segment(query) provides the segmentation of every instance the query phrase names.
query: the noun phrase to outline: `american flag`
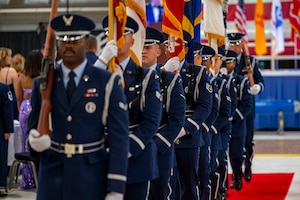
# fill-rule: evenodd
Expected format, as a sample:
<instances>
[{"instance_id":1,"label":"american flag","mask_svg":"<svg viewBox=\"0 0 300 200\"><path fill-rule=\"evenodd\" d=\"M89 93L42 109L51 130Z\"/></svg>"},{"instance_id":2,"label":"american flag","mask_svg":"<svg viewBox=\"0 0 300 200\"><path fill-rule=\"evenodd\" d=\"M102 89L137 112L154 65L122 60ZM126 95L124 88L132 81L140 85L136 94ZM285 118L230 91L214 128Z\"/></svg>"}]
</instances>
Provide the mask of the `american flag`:
<instances>
[{"instance_id":1,"label":"american flag","mask_svg":"<svg viewBox=\"0 0 300 200\"><path fill-rule=\"evenodd\" d=\"M248 42L247 31L246 21L247 21L245 13L244 4L244 0L238 0L238 2L236 6L235 15L234 21L237 28L239 32L245 34L245 37L244 35L243 39L246 43Z\"/></svg>"}]
</instances>

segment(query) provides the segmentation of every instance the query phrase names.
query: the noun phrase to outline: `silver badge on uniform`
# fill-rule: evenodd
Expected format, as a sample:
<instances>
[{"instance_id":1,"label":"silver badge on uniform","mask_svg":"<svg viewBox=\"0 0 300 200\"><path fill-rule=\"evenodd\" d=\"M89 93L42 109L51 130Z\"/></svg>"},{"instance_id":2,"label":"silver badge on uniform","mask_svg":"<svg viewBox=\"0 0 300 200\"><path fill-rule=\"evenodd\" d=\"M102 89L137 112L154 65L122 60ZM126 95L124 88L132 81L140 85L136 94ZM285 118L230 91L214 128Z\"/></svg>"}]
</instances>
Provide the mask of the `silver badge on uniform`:
<instances>
[{"instance_id":1,"label":"silver badge on uniform","mask_svg":"<svg viewBox=\"0 0 300 200\"><path fill-rule=\"evenodd\" d=\"M93 102L89 102L85 105L85 109L87 113L94 113L96 109L96 104Z\"/></svg>"}]
</instances>

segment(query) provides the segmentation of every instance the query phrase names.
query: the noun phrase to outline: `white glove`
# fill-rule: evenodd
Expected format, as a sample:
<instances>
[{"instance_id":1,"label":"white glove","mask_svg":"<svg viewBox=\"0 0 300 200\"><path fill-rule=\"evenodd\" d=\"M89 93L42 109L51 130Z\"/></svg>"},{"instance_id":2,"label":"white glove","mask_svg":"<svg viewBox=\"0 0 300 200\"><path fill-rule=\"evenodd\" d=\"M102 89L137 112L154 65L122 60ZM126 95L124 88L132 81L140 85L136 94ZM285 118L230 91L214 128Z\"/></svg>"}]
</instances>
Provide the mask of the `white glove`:
<instances>
[{"instance_id":1,"label":"white glove","mask_svg":"<svg viewBox=\"0 0 300 200\"><path fill-rule=\"evenodd\" d=\"M124 195L120 193L114 192L110 192L106 195L105 200L123 200L123 197Z\"/></svg>"},{"instance_id":2,"label":"white glove","mask_svg":"<svg viewBox=\"0 0 300 200\"><path fill-rule=\"evenodd\" d=\"M179 69L179 59L176 55L175 57L171 58L167 61L163 67L166 71L173 72Z\"/></svg>"},{"instance_id":3,"label":"white glove","mask_svg":"<svg viewBox=\"0 0 300 200\"><path fill-rule=\"evenodd\" d=\"M184 128L182 128L177 136L174 141L178 141L177 140L187 134L186 133L186 132Z\"/></svg>"},{"instance_id":4,"label":"white glove","mask_svg":"<svg viewBox=\"0 0 300 200\"><path fill-rule=\"evenodd\" d=\"M40 152L44 151L45 150L50 148L51 144L51 140L49 136L50 135L44 135L40 136L40 133L35 129L31 129L29 135L29 141L30 145L35 151Z\"/></svg>"},{"instance_id":5,"label":"white glove","mask_svg":"<svg viewBox=\"0 0 300 200\"><path fill-rule=\"evenodd\" d=\"M110 60L114 57L117 57L118 51L118 47L117 49L116 42L114 40L110 40L112 41L107 42L103 49L103 50L100 56L99 57L99 58L102 63L103 61L106 66Z\"/></svg>"},{"instance_id":6,"label":"white glove","mask_svg":"<svg viewBox=\"0 0 300 200\"><path fill-rule=\"evenodd\" d=\"M220 67L220 72L223 74L227 75L228 74L227 69L228 68L223 67L221 69Z\"/></svg>"},{"instance_id":7,"label":"white glove","mask_svg":"<svg viewBox=\"0 0 300 200\"><path fill-rule=\"evenodd\" d=\"M128 153L128 158L131 158L132 156L132 155L129 151Z\"/></svg>"},{"instance_id":8,"label":"white glove","mask_svg":"<svg viewBox=\"0 0 300 200\"><path fill-rule=\"evenodd\" d=\"M254 84L251 88L250 86L250 94L255 95L256 95L260 92L261 88L262 87L258 84Z\"/></svg>"}]
</instances>

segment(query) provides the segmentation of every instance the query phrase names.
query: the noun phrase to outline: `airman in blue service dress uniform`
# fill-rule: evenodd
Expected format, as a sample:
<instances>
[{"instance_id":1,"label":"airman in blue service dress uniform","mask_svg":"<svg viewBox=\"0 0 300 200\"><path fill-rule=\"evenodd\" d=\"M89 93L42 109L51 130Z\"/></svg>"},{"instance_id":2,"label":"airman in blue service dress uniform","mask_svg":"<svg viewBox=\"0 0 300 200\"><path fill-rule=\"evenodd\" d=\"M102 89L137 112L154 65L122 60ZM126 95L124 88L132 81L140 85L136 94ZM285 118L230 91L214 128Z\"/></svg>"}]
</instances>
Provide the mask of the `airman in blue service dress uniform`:
<instances>
[{"instance_id":1,"label":"airman in blue service dress uniform","mask_svg":"<svg viewBox=\"0 0 300 200\"><path fill-rule=\"evenodd\" d=\"M129 152L129 162L127 176L126 193L124 198L129 200L134 199L144 199L148 198L150 181L159 177L157 158L157 149L153 138L157 131L160 124L162 109L162 102L160 90L159 78L154 69L144 69L136 64L130 57L130 49L134 43L133 35L138 29L138 24L131 17L127 17L127 20L124 35L125 43L117 52L118 56L117 56L123 71L123 76L125 83L125 93L128 105L129 105L129 116L130 130L129 135L130 139ZM114 44L108 43L104 48L102 54L99 56L100 62L103 55L107 55L107 50ZM102 26L106 29L108 25L108 16L102 20Z\"/></svg>"},{"instance_id":2,"label":"airman in blue service dress uniform","mask_svg":"<svg viewBox=\"0 0 300 200\"><path fill-rule=\"evenodd\" d=\"M173 169L176 164L174 140L178 134L184 123L185 119L185 100L182 82L180 75L172 72L177 69L178 71L179 63L178 57L170 58L162 68L162 64L157 64L157 59L161 52L159 45L165 40L163 34L158 30L147 26L146 31L146 37L144 47L142 54L142 67L155 69L160 78L160 85L163 102L161 123L159 128L154 137L154 139L157 149L159 172L159 177L156 179L151 181L150 194L150 198L154 200L165 200L170 199L174 188L171 188L170 180L173 175Z\"/></svg>"},{"instance_id":3,"label":"airman in blue service dress uniform","mask_svg":"<svg viewBox=\"0 0 300 200\"><path fill-rule=\"evenodd\" d=\"M53 129L51 135L40 135L36 129L40 112L41 100L39 86L39 79L35 80L31 98L32 110L29 119L29 143L34 150L42 152L39 173L39 182L37 194L37 200L80 199L84 200L115 199L122 199L125 191L129 137L128 136L128 114L126 98L121 85L121 78L105 70L98 69L89 63L85 57L85 38L95 26L94 22L82 16L66 14L54 18L51 22L51 26L56 32L56 37L59 53L62 58L62 64L55 67L51 99L52 107L51 116ZM74 81L76 89L71 96L67 97L68 85L73 81L68 76L69 72L75 73ZM104 147L105 135L109 137L108 144L109 151Z\"/></svg>"},{"instance_id":4,"label":"airman in blue service dress uniform","mask_svg":"<svg viewBox=\"0 0 300 200\"><path fill-rule=\"evenodd\" d=\"M250 88L252 96L252 107L251 112L247 115L246 120L246 125L247 131L245 145L245 158L244 165L245 163L244 175L244 179L248 182L250 182L252 177L252 169L251 169L254 150L254 142L253 138L254 134L254 129L255 107L255 95L260 94L264 89L264 80L259 68L258 60L252 56L248 55L250 59L250 69L245 70L245 60L242 54L242 38L245 34L237 33L228 33L227 36L229 43L228 49L235 51L238 55L238 63L235 69L235 72L241 75L245 75L248 71L248 76L252 76L254 81L254 85L250 85Z\"/></svg>"},{"instance_id":5,"label":"airman in blue service dress uniform","mask_svg":"<svg viewBox=\"0 0 300 200\"><path fill-rule=\"evenodd\" d=\"M10 134L14 132L13 121L13 97L11 92L9 86L6 85L2 83L0 83L0 165L1 163L0 170L0 187L2 187L6 188L7 184L7 166L8 144L8 140L10 136ZM0 197L8 196L7 195L7 194L0 191Z\"/></svg>"},{"instance_id":6,"label":"airman in blue service dress uniform","mask_svg":"<svg viewBox=\"0 0 300 200\"><path fill-rule=\"evenodd\" d=\"M209 177L211 182L211 199L215 200L219 197L218 192L220 177L218 170L219 163L218 158L219 151L221 151L223 147L222 139L220 131L224 124L229 120L231 108L231 101L230 94L229 90L227 86L227 80L220 77L218 73L222 56L218 55L218 59L217 59L213 68L213 73L215 73L212 79L215 79L216 84L218 89L217 93L218 97L218 105L219 111L216 119L211 127L212 137L210 156L210 169L211 169Z\"/></svg>"},{"instance_id":7,"label":"airman in blue service dress uniform","mask_svg":"<svg viewBox=\"0 0 300 200\"><path fill-rule=\"evenodd\" d=\"M178 136L177 145L175 145L180 187L180 199L188 199L190 200L199 199L198 182L198 170L199 152L200 148L203 144L201 129L202 124L209 115L212 108L212 87L210 83L206 68L202 66L198 66L188 63L185 59L181 61L179 70L182 78L184 91L186 98L186 118L185 123ZM185 49L187 53L187 43L190 41L191 37L187 32L184 31L184 37Z\"/></svg>"},{"instance_id":8,"label":"airman in blue service dress uniform","mask_svg":"<svg viewBox=\"0 0 300 200\"><path fill-rule=\"evenodd\" d=\"M237 108L233 114L232 125L232 129L231 136L229 144L229 153L230 161L233 173L233 181L230 187L234 188L238 191L242 189L242 178L243 176L242 167L244 159L244 148L246 132L246 124L245 120L248 113L250 112L252 103L248 78L237 74L233 71L236 64L237 59L237 55L234 51L228 50L226 54L226 64L227 70L229 75L233 75L235 77L237 88Z\"/></svg>"},{"instance_id":9,"label":"airman in blue service dress uniform","mask_svg":"<svg viewBox=\"0 0 300 200\"><path fill-rule=\"evenodd\" d=\"M211 128L218 115L219 109L218 103L219 99L218 94L218 89L216 81L212 74L211 69L212 59L216 52L210 47L206 45L202 45L201 49L202 51L202 59L203 67L206 68L212 89L212 108L206 120L202 123L201 127L202 136L204 141L204 145L200 147L199 166L198 171L198 175L200 183L199 185L200 199L203 200L209 200L211 193L211 185L209 176L211 171L210 162L211 161L210 156L211 149L212 135L213 130ZM198 46L194 45L194 48Z\"/></svg>"},{"instance_id":10,"label":"airman in blue service dress uniform","mask_svg":"<svg viewBox=\"0 0 300 200\"><path fill-rule=\"evenodd\" d=\"M228 186L228 178L227 180L228 174L228 149L231 132L232 124L232 115L234 112L237 106L237 90L234 77L227 74L225 53L225 48L226 47L222 46L218 48L218 54L220 65L216 70L217 74L220 78L225 79L227 82L227 87L229 91L230 101L230 108L229 117L226 121L225 119L219 123L216 121L214 126L220 128L218 128L221 136L222 145L222 149L218 151L218 172L220 176L219 185L219 190L218 192L221 200L226 199Z\"/></svg>"}]
</instances>

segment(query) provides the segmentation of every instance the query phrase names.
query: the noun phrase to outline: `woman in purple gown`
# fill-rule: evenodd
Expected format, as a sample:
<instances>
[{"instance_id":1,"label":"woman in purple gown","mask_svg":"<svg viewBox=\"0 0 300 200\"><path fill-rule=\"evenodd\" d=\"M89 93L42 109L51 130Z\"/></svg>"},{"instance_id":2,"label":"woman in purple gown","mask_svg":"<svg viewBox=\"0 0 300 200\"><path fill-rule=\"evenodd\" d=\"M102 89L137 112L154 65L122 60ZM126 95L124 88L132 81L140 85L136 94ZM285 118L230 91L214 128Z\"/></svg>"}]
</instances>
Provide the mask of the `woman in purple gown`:
<instances>
[{"instance_id":1,"label":"woman in purple gown","mask_svg":"<svg viewBox=\"0 0 300 200\"><path fill-rule=\"evenodd\" d=\"M16 93L17 97L19 112L19 119L20 125L22 132L22 152L29 152L29 149L27 147L27 142L28 117L31 110L30 99L33 83L34 78L40 75L41 66L43 54L38 50L33 50L29 52L29 53L25 61L24 69L20 75L19 80L18 88ZM35 188L35 184L33 176L33 172L30 165L24 164L22 168L22 180L21 189L31 189Z\"/></svg>"}]
</instances>

